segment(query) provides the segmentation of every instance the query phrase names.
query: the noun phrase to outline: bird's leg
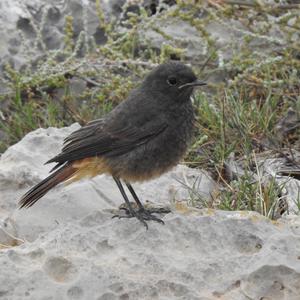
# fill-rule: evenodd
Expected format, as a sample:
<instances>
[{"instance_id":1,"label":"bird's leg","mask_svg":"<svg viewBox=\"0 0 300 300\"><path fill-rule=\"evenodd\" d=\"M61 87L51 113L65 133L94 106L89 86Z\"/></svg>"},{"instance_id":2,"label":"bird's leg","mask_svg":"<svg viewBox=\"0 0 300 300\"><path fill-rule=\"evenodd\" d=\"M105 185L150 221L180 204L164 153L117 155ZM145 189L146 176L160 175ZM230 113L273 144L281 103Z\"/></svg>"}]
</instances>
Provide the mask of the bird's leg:
<instances>
[{"instance_id":1,"label":"bird's leg","mask_svg":"<svg viewBox=\"0 0 300 300\"><path fill-rule=\"evenodd\" d=\"M130 185L132 184L126 183L126 185L127 187L134 199L137 204L137 205L139 208L139 210L145 210L145 209L138 197L135 192L132 186Z\"/></svg>"},{"instance_id":2,"label":"bird's leg","mask_svg":"<svg viewBox=\"0 0 300 300\"><path fill-rule=\"evenodd\" d=\"M127 186L129 191L130 191L134 199L138 206L140 211L144 210L145 211L152 213L169 213L172 211L168 208L164 207L160 207L156 208L157 207L149 208L148 207L146 208L144 207L136 194L131 184L127 183L126 184Z\"/></svg>"},{"instance_id":3,"label":"bird's leg","mask_svg":"<svg viewBox=\"0 0 300 300\"><path fill-rule=\"evenodd\" d=\"M152 208L154 209L145 208L142 204L131 185L132 184L126 183L126 185L128 189L132 195L139 209L139 213L143 214L146 216L147 214L147 219L152 220L154 220L163 224L165 223L160 219L152 215L152 213L169 213L170 211L170 210L163 208Z\"/></svg>"},{"instance_id":4,"label":"bird's leg","mask_svg":"<svg viewBox=\"0 0 300 300\"><path fill-rule=\"evenodd\" d=\"M135 212L126 194L121 182L118 178L114 177L113 177L123 197L128 208L130 214L133 216L135 215Z\"/></svg>"},{"instance_id":5,"label":"bird's leg","mask_svg":"<svg viewBox=\"0 0 300 300\"><path fill-rule=\"evenodd\" d=\"M150 220L154 220L161 223L165 223L163 221L153 216L149 213L144 213L147 211L145 210L141 211L140 209L137 211L134 210L125 192L121 182L118 178L114 177L113 177L123 197L128 208L128 216L116 215L112 217L127 218L135 217L142 222L147 229L148 229L148 225L147 225L146 221Z\"/></svg>"}]
</instances>

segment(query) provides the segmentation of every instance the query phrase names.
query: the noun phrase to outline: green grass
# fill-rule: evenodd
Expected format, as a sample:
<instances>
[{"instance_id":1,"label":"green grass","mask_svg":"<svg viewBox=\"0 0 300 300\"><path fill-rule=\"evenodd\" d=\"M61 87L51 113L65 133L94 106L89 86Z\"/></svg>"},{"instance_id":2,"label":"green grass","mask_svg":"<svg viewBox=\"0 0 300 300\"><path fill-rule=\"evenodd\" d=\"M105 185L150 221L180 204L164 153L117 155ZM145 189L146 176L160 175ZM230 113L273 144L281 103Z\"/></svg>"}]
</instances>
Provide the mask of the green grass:
<instances>
[{"instance_id":1,"label":"green grass","mask_svg":"<svg viewBox=\"0 0 300 300\"><path fill-rule=\"evenodd\" d=\"M216 208L226 210L249 210L256 211L265 216L275 219L280 216L281 192L283 187L278 185L273 178L263 178L257 165L256 156L265 153L269 153L266 157L283 153L286 148L293 148L295 141L299 140L300 132L299 128L290 136L286 136L283 140L276 130L276 125L286 114L287 107L292 107L296 110L300 102L296 97L291 102L274 90L266 88L256 97L249 97L248 87L232 85L226 88L219 94L209 96L204 93L199 93L196 98L195 105L197 113L197 131L195 141L185 161L191 166L202 168L210 171L214 178L223 187L221 192L214 195L210 201L197 194L197 188L189 187L193 204L202 207ZM228 162L233 158L242 165L244 175L234 176L228 173Z\"/></svg>"},{"instance_id":2,"label":"green grass","mask_svg":"<svg viewBox=\"0 0 300 300\"><path fill-rule=\"evenodd\" d=\"M211 199L202 195L199 191L199 187L201 183L201 178L197 178L191 186L185 183L182 183L189 193L189 205L201 208L208 208L225 210L230 211L242 210L251 211L256 211L269 218L274 219L278 219L281 215L283 211L280 209L283 199L281 195L283 186L278 186L273 178L264 181L262 177L257 180L253 180L253 174L248 173L230 182L225 184L221 190L213 195Z\"/></svg>"}]
</instances>

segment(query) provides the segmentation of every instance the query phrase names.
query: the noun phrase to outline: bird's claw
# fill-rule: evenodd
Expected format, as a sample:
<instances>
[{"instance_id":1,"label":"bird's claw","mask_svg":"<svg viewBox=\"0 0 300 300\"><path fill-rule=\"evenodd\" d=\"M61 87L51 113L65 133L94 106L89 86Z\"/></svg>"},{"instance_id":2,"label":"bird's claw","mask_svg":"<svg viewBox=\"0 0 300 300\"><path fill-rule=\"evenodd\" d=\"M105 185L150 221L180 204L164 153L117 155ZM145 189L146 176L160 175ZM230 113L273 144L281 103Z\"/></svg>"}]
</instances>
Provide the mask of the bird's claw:
<instances>
[{"instance_id":1,"label":"bird's claw","mask_svg":"<svg viewBox=\"0 0 300 300\"><path fill-rule=\"evenodd\" d=\"M153 211L150 209L144 209L144 208L137 210L133 210L131 211L127 208L123 207L119 209L125 210L126 214L126 215L121 214L117 214L113 216L113 218L118 217L119 219L124 218L129 218L136 217L148 230L148 226L146 222L152 220L164 225L165 224L163 220L160 219L153 215L152 214L153 212L157 212L158 211ZM163 213L167 212L169 211L163 211Z\"/></svg>"}]
</instances>

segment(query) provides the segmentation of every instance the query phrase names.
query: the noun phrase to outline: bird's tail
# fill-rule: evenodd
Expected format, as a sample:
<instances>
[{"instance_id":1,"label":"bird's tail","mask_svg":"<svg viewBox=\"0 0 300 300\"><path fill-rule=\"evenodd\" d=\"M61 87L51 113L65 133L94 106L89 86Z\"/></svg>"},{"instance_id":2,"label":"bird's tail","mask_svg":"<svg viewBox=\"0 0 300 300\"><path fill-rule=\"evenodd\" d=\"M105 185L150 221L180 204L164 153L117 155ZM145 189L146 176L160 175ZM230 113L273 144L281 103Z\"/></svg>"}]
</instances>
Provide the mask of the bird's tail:
<instances>
[{"instance_id":1,"label":"bird's tail","mask_svg":"<svg viewBox=\"0 0 300 300\"><path fill-rule=\"evenodd\" d=\"M46 178L32 188L25 194L22 197L19 202L20 208L22 208L26 207L26 208L30 207L42 197L51 189L60 183L61 183L70 178L77 170L77 168L73 167L72 164L66 164L54 172Z\"/></svg>"}]
</instances>

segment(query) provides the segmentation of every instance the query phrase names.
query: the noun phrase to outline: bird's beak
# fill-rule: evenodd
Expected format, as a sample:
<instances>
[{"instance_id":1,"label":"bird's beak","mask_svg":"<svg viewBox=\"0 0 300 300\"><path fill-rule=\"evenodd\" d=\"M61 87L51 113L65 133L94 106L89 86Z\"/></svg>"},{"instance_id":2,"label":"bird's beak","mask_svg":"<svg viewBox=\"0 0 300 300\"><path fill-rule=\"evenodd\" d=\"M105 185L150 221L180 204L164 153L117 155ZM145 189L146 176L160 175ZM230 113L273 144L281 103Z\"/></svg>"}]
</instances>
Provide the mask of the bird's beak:
<instances>
[{"instance_id":1,"label":"bird's beak","mask_svg":"<svg viewBox=\"0 0 300 300\"><path fill-rule=\"evenodd\" d=\"M202 81L196 80L195 81L181 85L180 87L179 85L179 89L181 89L185 87L188 87L201 86L207 85L208 84Z\"/></svg>"}]
</instances>

